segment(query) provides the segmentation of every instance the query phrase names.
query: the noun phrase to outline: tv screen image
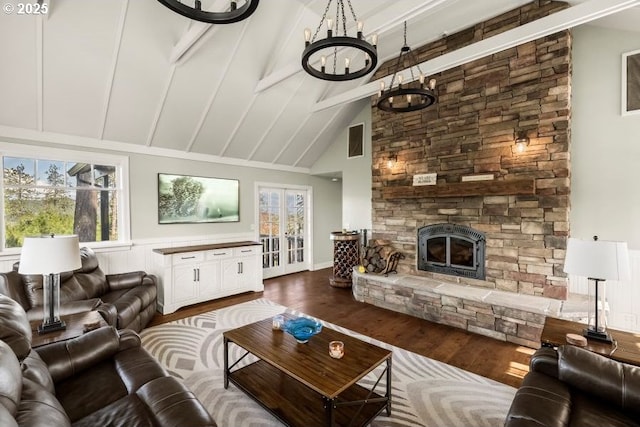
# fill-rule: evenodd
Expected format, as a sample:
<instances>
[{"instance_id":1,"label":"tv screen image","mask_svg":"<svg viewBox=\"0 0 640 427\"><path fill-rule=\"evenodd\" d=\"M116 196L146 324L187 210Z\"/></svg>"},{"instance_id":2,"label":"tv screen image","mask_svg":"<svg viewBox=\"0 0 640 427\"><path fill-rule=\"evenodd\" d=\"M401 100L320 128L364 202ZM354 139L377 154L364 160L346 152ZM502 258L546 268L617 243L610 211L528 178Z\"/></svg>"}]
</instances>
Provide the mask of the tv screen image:
<instances>
[{"instance_id":1,"label":"tv screen image","mask_svg":"<svg viewBox=\"0 0 640 427\"><path fill-rule=\"evenodd\" d=\"M234 179L215 178L183 175L178 175L158 173L158 220L160 224L223 222L239 222L239 181Z\"/></svg>"}]
</instances>

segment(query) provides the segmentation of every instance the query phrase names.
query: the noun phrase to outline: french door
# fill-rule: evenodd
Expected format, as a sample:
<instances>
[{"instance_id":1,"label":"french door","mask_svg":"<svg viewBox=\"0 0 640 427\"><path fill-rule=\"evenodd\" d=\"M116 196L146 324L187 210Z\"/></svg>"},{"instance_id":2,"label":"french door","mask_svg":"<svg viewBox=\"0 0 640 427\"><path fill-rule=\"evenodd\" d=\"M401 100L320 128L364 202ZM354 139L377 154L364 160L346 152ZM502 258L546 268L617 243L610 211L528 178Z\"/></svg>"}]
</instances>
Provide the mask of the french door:
<instances>
[{"instance_id":1,"label":"french door","mask_svg":"<svg viewBox=\"0 0 640 427\"><path fill-rule=\"evenodd\" d=\"M263 251L263 278L269 278L310 269L310 252L309 248L310 238L309 214L310 210L308 201L310 189L303 187L295 188L258 185L258 224L259 236Z\"/></svg>"}]
</instances>

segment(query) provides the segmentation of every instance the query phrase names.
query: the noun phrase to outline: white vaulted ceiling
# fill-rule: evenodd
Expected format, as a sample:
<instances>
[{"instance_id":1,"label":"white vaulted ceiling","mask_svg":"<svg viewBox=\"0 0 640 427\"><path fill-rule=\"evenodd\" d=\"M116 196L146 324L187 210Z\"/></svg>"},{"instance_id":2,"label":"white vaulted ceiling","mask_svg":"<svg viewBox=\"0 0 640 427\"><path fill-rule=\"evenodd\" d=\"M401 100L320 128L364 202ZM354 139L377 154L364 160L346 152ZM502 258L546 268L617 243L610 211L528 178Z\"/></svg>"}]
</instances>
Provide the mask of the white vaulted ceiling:
<instances>
[{"instance_id":1,"label":"white vaulted ceiling","mask_svg":"<svg viewBox=\"0 0 640 427\"><path fill-rule=\"evenodd\" d=\"M366 78L348 82L326 82L307 75L300 65L304 27L316 29L327 0L261 0L256 12L248 20L226 25L208 25L179 16L155 0L48 0L49 11L45 17L0 13L0 136L186 157L291 170L307 170L369 100ZM402 42L402 23L408 21L408 43L414 48L525 4L527 0L351 0L357 14L365 23L365 34L379 33L379 64L397 55ZM573 0L571 5L587 4L626 8L639 2L620 0ZM605 18L610 26L625 25L616 18L639 19L637 7ZM204 6L219 0L202 1Z\"/></svg>"}]
</instances>

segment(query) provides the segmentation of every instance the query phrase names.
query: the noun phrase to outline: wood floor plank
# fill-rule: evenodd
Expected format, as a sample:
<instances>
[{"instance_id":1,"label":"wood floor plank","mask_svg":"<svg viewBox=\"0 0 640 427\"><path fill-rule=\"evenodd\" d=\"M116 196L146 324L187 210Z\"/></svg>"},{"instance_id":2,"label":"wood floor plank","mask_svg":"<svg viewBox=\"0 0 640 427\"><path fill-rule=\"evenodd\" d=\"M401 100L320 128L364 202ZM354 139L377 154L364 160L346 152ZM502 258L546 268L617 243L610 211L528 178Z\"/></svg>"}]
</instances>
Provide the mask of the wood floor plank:
<instances>
[{"instance_id":1,"label":"wood floor plank","mask_svg":"<svg viewBox=\"0 0 640 427\"><path fill-rule=\"evenodd\" d=\"M263 297L280 304L424 356L455 366L515 387L519 387L523 377L528 371L529 357L535 350L475 334L456 328L431 322L355 301L350 288L337 288L329 285L329 278L333 272L330 268L315 271L298 273L266 280L264 293L247 293L186 307L168 315L156 314L149 326L160 324Z\"/></svg>"}]
</instances>

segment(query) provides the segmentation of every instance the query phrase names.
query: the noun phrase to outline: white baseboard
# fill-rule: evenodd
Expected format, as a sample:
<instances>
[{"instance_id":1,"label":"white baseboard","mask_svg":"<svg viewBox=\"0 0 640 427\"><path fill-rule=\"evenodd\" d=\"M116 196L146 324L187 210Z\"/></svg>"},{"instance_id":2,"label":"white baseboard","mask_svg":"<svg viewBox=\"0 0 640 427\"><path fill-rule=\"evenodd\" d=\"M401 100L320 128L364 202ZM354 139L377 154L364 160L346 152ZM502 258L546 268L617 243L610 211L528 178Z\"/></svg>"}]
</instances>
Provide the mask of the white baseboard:
<instances>
[{"instance_id":1,"label":"white baseboard","mask_svg":"<svg viewBox=\"0 0 640 427\"><path fill-rule=\"evenodd\" d=\"M328 262L314 264L313 266L313 270L311 271L315 271L320 269L329 268L333 266L333 262L332 261L328 261Z\"/></svg>"}]
</instances>

